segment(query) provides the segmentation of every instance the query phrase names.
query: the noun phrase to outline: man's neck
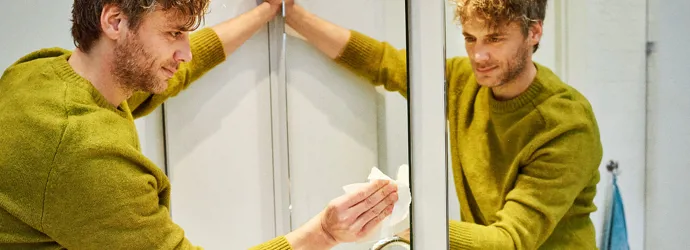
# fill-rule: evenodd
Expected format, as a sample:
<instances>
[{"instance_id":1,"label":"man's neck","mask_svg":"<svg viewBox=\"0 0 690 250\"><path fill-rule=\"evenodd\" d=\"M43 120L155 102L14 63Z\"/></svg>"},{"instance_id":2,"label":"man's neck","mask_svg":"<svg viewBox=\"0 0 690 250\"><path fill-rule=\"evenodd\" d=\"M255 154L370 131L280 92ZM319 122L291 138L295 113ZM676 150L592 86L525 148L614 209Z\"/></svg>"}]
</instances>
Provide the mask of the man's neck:
<instances>
[{"instance_id":1,"label":"man's neck","mask_svg":"<svg viewBox=\"0 0 690 250\"><path fill-rule=\"evenodd\" d=\"M113 56L112 51L110 52L97 46L91 48L88 54L77 48L70 57L68 62L77 74L89 81L105 98L107 101L115 107L117 107L133 93L122 88L117 82L114 76L111 72L111 64Z\"/></svg>"},{"instance_id":2,"label":"man's neck","mask_svg":"<svg viewBox=\"0 0 690 250\"><path fill-rule=\"evenodd\" d=\"M530 60L527 64L522 73L515 78L511 81L502 85L492 88L493 95L497 100L502 101L509 100L514 98L518 96L527 90L536 77L537 71L536 67L532 61Z\"/></svg>"}]
</instances>

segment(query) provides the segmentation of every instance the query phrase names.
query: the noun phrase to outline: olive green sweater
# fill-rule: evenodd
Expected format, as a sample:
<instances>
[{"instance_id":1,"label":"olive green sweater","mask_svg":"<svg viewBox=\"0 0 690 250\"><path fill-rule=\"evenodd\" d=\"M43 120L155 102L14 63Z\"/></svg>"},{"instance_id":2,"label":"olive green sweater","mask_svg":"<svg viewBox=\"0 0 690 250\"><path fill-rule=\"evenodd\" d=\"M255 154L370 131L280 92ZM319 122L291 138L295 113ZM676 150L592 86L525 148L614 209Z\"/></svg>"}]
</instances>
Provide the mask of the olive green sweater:
<instances>
[{"instance_id":1,"label":"olive green sweater","mask_svg":"<svg viewBox=\"0 0 690 250\"><path fill-rule=\"evenodd\" d=\"M466 57L448 58L446 73L448 118L450 130L452 165L462 221L450 221L450 249L595 249L595 231L589 216L596 208L593 202L599 177L598 168L603 155L597 123L591 107L587 100L573 88L565 84L547 68L537 64L537 75L527 90L516 98L506 101L497 101L489 88L478 86L470 62ZM398 50L387 43L378 41L353 30L350 40L336 61L376 85L382 85L388 90L407 95L406 55L404 50Z\"/></svg>"},{"instance_id":2,"label":"olive green sweater","mask_svg":"<svg viewBox=\"0 0 690 250\"><path fill-rule=\"evenodd\" d=\"M0 82L0 249L197 249L185 238L184 231L171 220L169 211L171 186L165 174L142 154L133 118L148 114L166 99L177 94L212 68L225 60L222 43L211 29L205 28L191 36L193 60L182 65L164 93L157 95L138 93L117 107L112 106L88 81L76 74L67 61L71 52L59 48L45 49L34 52L22 58L5 71ZM275 250L292 249L284 237L278 237L254 249ZM228 241L228 249L232 249L232 241Z\"/></svg>"}]
</instances>

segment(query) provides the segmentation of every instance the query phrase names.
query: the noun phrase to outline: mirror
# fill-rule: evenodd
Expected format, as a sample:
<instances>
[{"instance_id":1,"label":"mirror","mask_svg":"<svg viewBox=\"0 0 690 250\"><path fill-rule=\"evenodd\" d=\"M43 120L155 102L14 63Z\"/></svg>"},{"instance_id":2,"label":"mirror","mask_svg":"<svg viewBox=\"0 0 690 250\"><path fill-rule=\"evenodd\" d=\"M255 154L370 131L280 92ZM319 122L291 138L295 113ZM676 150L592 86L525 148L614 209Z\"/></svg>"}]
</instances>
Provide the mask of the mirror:
<instances>
[{"instance_id":1,"label":"mirror","mask_svg":"<svg viewBox=\"0 0 690 250\"><path fill-rule=\"evenodd\" d=\"M658 178L649 181L655 170L672 166L647 165L645 170L645 149L648 157L664 154L653 149L665 143L652 138L653 143L645 142L646 135L651 136L645 123L664 123L652 115L662 112L663 103L645 96L659 91L663 93L664 76L654 80L646 79L645 72L653 75L657 71L644 63L655 63L655 52L646 53L644 43L659 29L645 20L654 20L670 9L648 11L660 1L637 1L625 6L604 2L554 0L550 1L518 1L510 3L519 4L547 2L538 50L530 58L539 65L534 79L551 79L540 82L554 93L573 93L566 96L543 95L543 90L536 91L534 80L521 95L513 96L506 92L507 86L519 81L495 81L495 79L513 79L506 69L519 64L521 56L519 47L501 52L502 48L527 40L512 40L507 34L488 38L484 30L459 22L457 12L460 3L467 3L480 10L493 10L506 1L450 0L446 6L446 56L449 61L448 80L449 143L452 149L449 155L449 216L451 221L451 246L453 239L453 227L465 229L464 237L482 234L485 240L476 242L478 248L507 244L527 248L628 249L636 249L680 246L678 240L658 240L664 237L645 225L661 205L649 203L649 190L661 190L665 182ZM589 128L587 139L565 134L539 143L539 136L554 132L555 128L547 129L542 121L527 122L536 109L549 126L579 124ZM518 241L503 237L488 237L499 229ZM502 89L475 86L493 83L506 83ZM659 40L658 46L669 46L669 35ZM514 100L528 100L533 108L525 107ZM560 154L554 150L548 158L543 152L560 147ZM555 106L561 111L549 115L548 109ZM619 172L608 171L606 167L618 165ZM561 98L564 102L556 104L548 97ZM614 176L618 193L620 200L614 197ZM561 109L577 102L574 110ZM453 84L474 84L454 89ZM472 61L462 68L460 60ZM477 66L485 68L486 72L479 72ZM666 27L672 27L670 20L666 20ZM563 145L557 146L559 137ZM675 47L679 51L688 49Z\"/></svg>"},{"instance_id":2,"label":"mirror","mask_svg":"<svg viewBox=\"0 0 690 250\"><path fill-rule=\"evenodd\" d=\"M390 178L409 185L409 176L399 171L408 172L408 155L407 100L398 92L388 91L381 86L374 86L371 79L362 76L356 72L379 69L349 68L342 65L343 58L334 59L299 33L303 26L293 26L288 13L286 32L285 68L287 92L287 126L289 141L289 179L292 228L297 228L323 209L330 200L344 194L344 186L366 182L374 167ZM315 17L336 26L341 31L353 30L360 34L357 41L361 42L365 39L373 39L367 46L381 47L381 41L389 42L389 48L397 50L406 48L405 1L380 1L355 0L351 1L297 1L298 5ZM390 226L382 226L380 231L363 242L339 245L334 249L368 249L378 240L409 229L409 214L400 222ZM350 48L348 60L358 60L366 57L361 50ZM400 212L408 211L409 205L403 202L403 189L408 187L399 186ZM406 78L404 63L397 74ZM395 72L381 72L381 77L394 76ZM407 81L400 77L389 81ZM395 52L400 54L404 61L405 52ZM363 62L376 65L375 61ZM376 60L373 56L367 60ZM403 94L407 89L400 89Z\"/></svg>"}]
</instances>

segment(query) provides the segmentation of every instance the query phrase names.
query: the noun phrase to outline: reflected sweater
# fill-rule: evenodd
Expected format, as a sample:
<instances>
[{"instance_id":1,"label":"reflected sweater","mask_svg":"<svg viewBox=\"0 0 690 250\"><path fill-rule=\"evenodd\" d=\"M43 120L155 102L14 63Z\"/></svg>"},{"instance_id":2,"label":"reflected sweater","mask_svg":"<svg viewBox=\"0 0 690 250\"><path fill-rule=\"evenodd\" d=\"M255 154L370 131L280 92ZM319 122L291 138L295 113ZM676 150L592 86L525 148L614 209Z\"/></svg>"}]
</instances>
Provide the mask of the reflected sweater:
<instances>
[{"instance_id":1,"label":"reflected sweater","mask_svg":"<svg viewBox=\"0 0 690 250\"><path fill-rule=\"evenodd\" d=\"M596 249L594 227L589 215L597 209L593 202L599 177L598 169L603 155L597 123L589 102L577 91L564 83L547 68L535 63L538 73L527 90L515 98L507 101L499 101L494 98L490 89L477 84L470 62L465 56L447 59L446 66L447 101L450 132L452 166L456 192L460 203L461 221L450 221L449 225L451 249ZM381 42L353 30L350 40L335 61L378 86L407 95L406 54L404 50L398 50L385 42Z\"/></svg>"},{"instance_id":2,"label":"reflected sweater","mask_svg":"<svg viewBox=\"0 0 690 250\"><path fill-rule=\"evenodd\" d=\"M191 35L193 61L181 65L179 72L169 82L169 88L162 94L137 93L117 107L113 106L86 80L78 75L67 62L71 52L59 48L43 49L27 55L9 67L0 79L0 188L0 249L198 249L185 238L183 229L174 223L169 214L171 184L165 174L142 154L133 119L148 114L168 98L176 95L209 70L225 60L222 43L211 29L205 28ZM292 249L284 237L278 237L253 249L274 250Z\"/></svg>"}]
</instances>

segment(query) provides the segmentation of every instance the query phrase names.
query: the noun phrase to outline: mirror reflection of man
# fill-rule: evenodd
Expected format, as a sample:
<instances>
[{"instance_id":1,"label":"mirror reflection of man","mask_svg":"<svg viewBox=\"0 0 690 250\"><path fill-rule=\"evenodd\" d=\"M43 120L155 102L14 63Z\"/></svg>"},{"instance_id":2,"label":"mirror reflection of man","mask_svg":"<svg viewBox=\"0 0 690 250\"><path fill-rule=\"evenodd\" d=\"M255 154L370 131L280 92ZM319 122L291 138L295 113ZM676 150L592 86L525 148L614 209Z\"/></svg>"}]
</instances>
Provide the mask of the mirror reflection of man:
<instances>
[{"instance_id":1,"label":"mirror reflection of man","mask_svg":"<svg viewBox=\"0 0 690 250\"><path fill-rule=\"evenodd\" d=\"M589 215L597 209L593 202L599 177L598 168L603 154L597 123L589 101L576 90L561 81L550 69L532 61L532 56L537 50L542 34L547 0L486 1L480 0L454 0L457 4L456 17L461 21L468 57L449 58L446 64L448 119L450 126L452 164L462 221L450 221L450 244L452 249L596 249L594 227ZM287 23L305 39L337 63L377 85L407 95L406 52L354 30L349 30L325 21L288 0L286 4Z\"/></svg>"},{"instance_id":2,"label":"mirror reflection of man","mask_svg":"<svg viewBox=\"0 0 690 250\"><path fill-rule=\"evenodd\" d=\"M42 49L26 55L8 68L0 79L0 204L0 249L196 249L185 236L184 231L170 219L169 211L171 186L165 174L142 154L133 120L151 112L169 97L175 96L204 74L220 63L277 14L281 3L263 3L246 13L210 28L204 28L192 34L207 11L209 0L150 0L74 0L72 33L77 49L73 51L58 48ZM397 189L393 183L378 181L366 185L358 191L336 198L320 213L300 228L255 247L268 250L295 249L327 249L343 242L354 242L366 235L390 213L397 198ZM227 249L236 249L232 234L227 236Z\"/></svg>"}]
</instances>

